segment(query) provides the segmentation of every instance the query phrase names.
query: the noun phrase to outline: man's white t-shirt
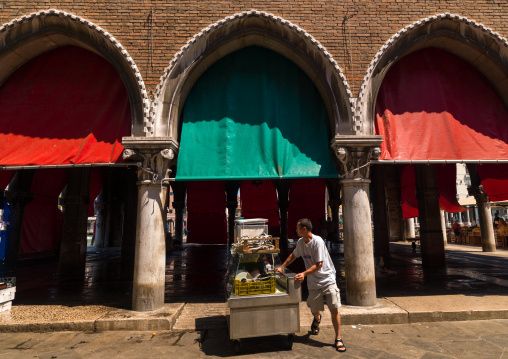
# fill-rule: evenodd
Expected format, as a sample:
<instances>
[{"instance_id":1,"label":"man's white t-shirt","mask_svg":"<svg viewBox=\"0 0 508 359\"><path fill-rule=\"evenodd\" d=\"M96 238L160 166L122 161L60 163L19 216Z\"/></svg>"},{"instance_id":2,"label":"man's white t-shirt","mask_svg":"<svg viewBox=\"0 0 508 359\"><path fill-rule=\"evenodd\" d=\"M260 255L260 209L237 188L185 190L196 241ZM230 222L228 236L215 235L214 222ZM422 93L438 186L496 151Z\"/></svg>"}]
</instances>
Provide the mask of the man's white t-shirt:
<instances>
[{"instance_id":1,"label":"man's white t-shirt","mask_svg":"<svg viewBox=\"0 0 508 359\"><path fill-rule=\"evenodd\" d=\"M302 257L304 261L306 269L308 269L319 262L323 262L322 267L319 271L307 276L309 289L317 289L324 288L335 283L336 283L336 272L323 239L315 234L312 234L312 240L307 244L303 238L300 238L293 253L297 258Z\"/></svg>"}]
</instances>

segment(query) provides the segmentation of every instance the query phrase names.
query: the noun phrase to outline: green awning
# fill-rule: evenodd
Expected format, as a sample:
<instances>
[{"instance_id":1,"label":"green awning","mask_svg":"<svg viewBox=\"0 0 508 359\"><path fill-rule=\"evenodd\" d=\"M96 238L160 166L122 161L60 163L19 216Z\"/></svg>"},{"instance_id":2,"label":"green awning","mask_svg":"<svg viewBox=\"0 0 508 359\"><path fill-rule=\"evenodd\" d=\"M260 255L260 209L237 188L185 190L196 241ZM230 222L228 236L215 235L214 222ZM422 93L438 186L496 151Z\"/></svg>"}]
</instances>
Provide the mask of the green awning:
<instances>
[{"instance_id":1,"label":"green awning","mask_svg":"<svg viewBox=\"0 0 508 359\"><path fill-rule=\"evenodd\" d=\"M253 46L235 52L218 61L201 76L192 89L185 103L176 176L176 180L245 179L268 179L314 177L338 177L330 152L326 110L320 95L312 82L302 70L286 58L265 48Z\"/></svg>"}]
</instances>

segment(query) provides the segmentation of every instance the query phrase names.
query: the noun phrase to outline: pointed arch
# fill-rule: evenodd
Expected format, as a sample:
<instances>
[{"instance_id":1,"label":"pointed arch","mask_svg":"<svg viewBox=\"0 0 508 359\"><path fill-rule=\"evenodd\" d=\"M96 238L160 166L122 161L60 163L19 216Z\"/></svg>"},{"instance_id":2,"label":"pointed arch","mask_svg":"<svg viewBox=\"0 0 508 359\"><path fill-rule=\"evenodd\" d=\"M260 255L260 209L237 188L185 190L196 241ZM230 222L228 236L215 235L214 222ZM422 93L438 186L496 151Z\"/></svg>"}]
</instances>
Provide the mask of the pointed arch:
<instances>
[{"instance_id":1,"label":"pointed arch","mask_svg":"<svg viewBox=\"0 0 508 359\"><path fill-rule=\"evenodd\" d=\"M265 47L282 55L292 61L304 71L314 83L323 99L328 115L330 135L343 134L350 134L352 126L350 122L352 110L351 105L352 95L348 84L340 68L334 59L316 39L296 25L277 16L260 11L250 10L227 17L207 27L188 41L174 57L164 72L155 92L152 117L154 121L153 128L155 128L154 136L159 137L169 136L178 141L178 131L186 98L197 79L215 62L228 54L245 47L255 45Z\"/></svg>"},{"instance_id":2,"label":"pointed arch","mask_svg":"<svg viewBox=\"0 0 508 359\"><path fill-rule=\"evenodd\" d=\"M380 49L373 59L362 82L354 113L354 120L359 125L357 134L374 134L375 104L379 89L387 72L395 62L405 56L422 49L433 47L447 51L461 58L470 63L485 76L495 89L504 103L508 108L508 41L492 30L477 22L455 14L443 13L417 21L402 29L390 38Z\"/></svg>"},{"instance_id":3,"label":"pointed arch","mask_svg":"<svg viewBox=\"0 0 508 359\"><path fill-rule=\"evenodd\" d=\"M71 45L82 47L104 58L113 65L125 85L129 98L132 120L131 118L132 134L140 136L150 132L150 128L146 125L150 107L143 79L134 61L123 46L109 33L95 24L85 19L70 13L53 9L49 9L20 17L0 26L0 85L18 68L31 59L45 52L62 46Z\"/></svg>"}]
</instances>

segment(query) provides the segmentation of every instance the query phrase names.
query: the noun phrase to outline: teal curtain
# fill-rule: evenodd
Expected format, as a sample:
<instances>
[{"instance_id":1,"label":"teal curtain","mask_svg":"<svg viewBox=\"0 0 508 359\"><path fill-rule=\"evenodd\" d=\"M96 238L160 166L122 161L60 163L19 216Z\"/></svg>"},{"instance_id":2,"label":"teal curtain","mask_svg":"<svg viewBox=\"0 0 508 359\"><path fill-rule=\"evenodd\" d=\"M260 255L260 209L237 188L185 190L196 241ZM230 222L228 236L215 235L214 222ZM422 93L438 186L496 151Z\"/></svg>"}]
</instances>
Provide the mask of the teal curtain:
<instances>
[{"instance_id":1,"label":"teal curtain","mask_svg":"<svg viewBox=\"0 0 508 359\"><path fill-rule=\"evenodd\" d=\"M253 46L242 49L219 60L200 77L189 94L184 107L176 180L243 179L263 179L317 177L338 177L330 153L326 109L318 91L303 71L286 58L265 48Z\"/></svg>"}]
</instances>

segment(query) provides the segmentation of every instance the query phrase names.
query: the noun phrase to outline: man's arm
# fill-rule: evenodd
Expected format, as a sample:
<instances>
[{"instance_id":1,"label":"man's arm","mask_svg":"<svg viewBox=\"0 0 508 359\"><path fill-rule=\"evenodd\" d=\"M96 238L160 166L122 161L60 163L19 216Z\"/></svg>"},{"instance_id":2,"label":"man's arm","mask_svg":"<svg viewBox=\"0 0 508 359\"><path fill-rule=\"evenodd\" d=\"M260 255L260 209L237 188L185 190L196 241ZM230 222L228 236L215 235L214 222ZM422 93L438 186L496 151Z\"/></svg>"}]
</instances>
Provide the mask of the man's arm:
<instances>
[{"instance_id":1,"label":"man's arm","mask_svg":"<svg viewBox=\"0 0 508 359\"><path fill-rule=\"evenodd\" d=\"M292 253L291 254L281 266L275 269L276 272L281 272L294 261L297 257Z\"/></svg>"},{"instance_id":2,"label":"man's arm","mask_svg":"<svg viewBox=\"0 0 508 359\"><path fill-rule=\"evenodd\" d=\"M305 271L301 273L299 273L295 276L295 280L301 283L302 283L305 277L318 271L322 268L322 266L323 262L321 261L319 262L318 262Z\"/></svg>"}]
</instances>

